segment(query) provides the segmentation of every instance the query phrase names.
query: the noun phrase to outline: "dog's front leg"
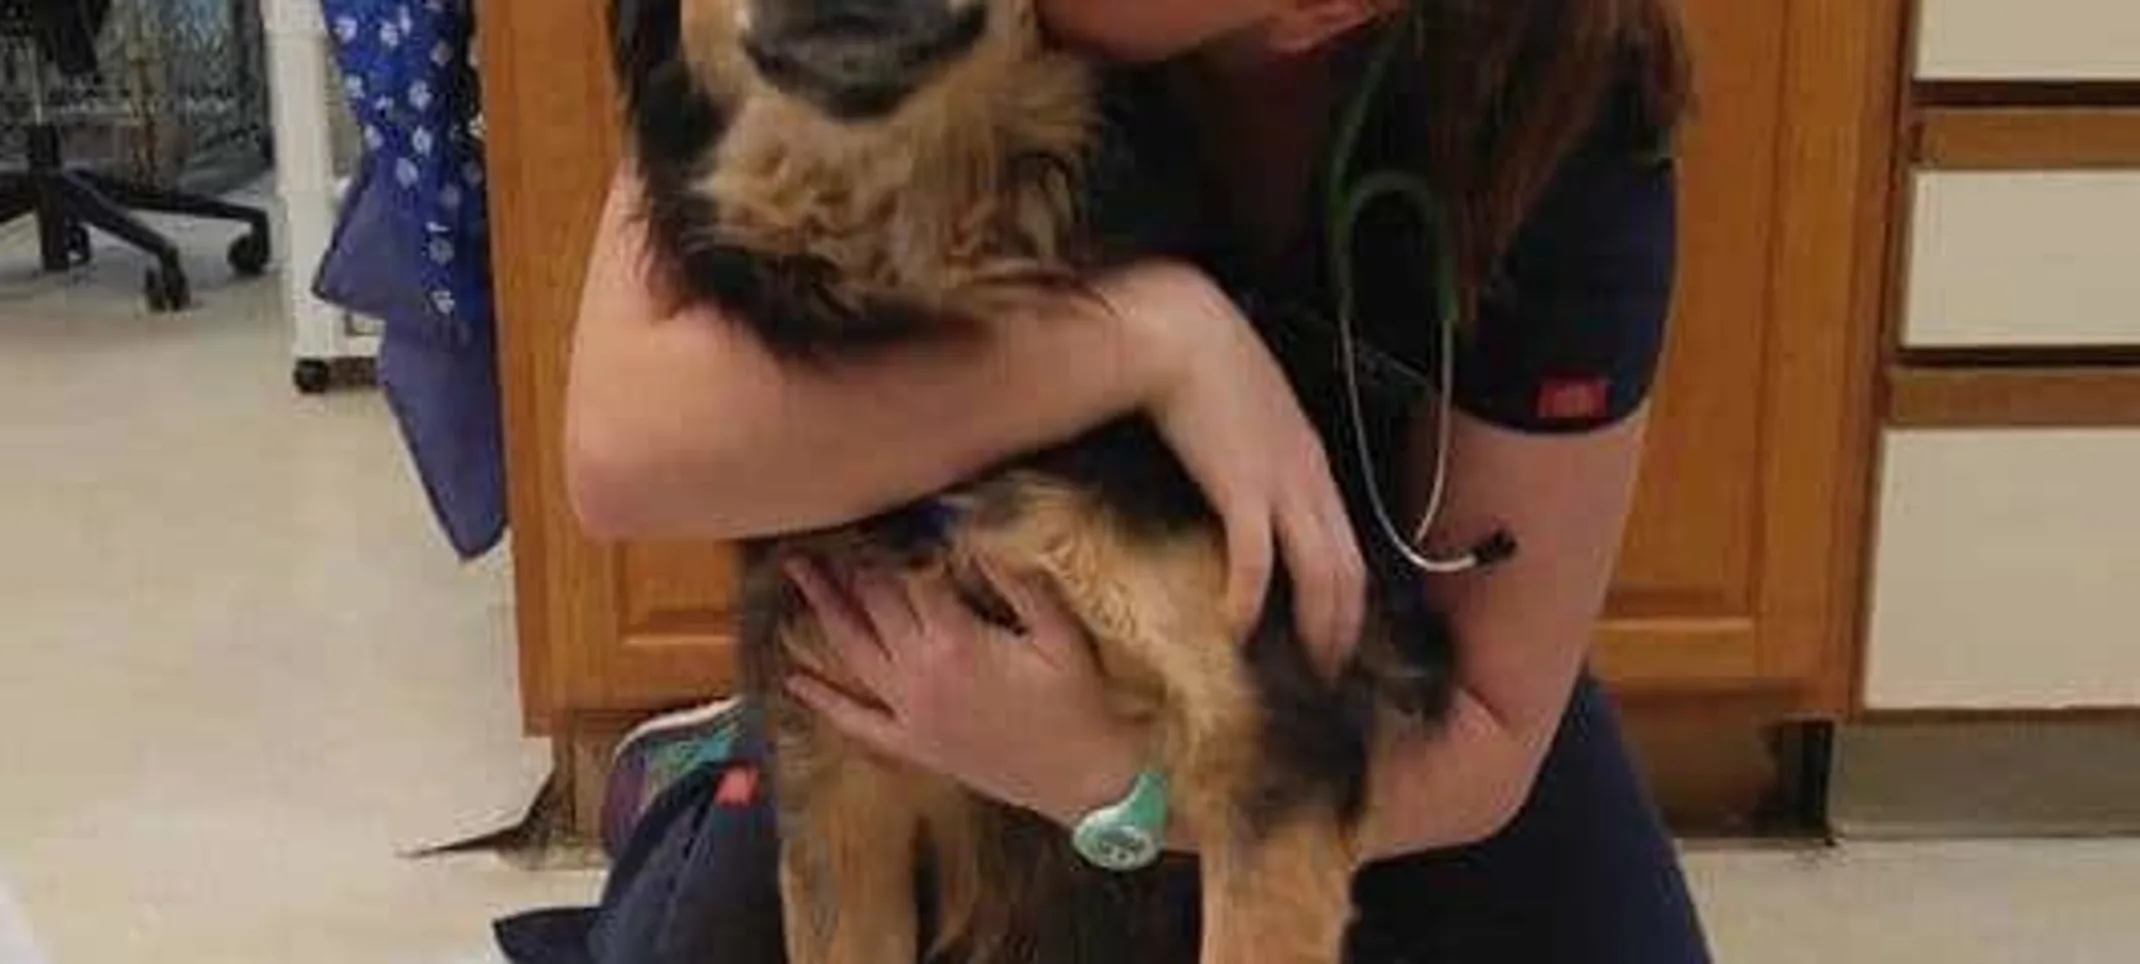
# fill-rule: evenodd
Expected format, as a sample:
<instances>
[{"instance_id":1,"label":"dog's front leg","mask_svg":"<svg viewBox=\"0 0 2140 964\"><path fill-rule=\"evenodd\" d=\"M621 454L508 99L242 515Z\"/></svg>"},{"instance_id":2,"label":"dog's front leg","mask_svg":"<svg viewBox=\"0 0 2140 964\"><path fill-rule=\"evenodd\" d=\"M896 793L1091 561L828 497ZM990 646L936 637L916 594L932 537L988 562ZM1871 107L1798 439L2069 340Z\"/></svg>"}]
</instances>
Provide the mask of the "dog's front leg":
<instances>
[{"instance_id":1,"label":"dog's front leg","mask_svg":"<svg viewBox=\"0 0 2140 964\"><path fill-rule=\"evenodd\" d=\"M1308 807L1253 839L1206 842L1201 859L1204 923L1201 964L1335 964L1340 961L1345 933L1353 915L1350 886L1357 860L1354 842L1332 814Z\"/></svg>"},{"instance_id":2,"label":"dog's front leg","mask_svg":"<svg viewBox=\"0 0 2140 964\"><path fill-rule=\"evenodd\" d=\"M780 879L789 964L915 964L918 960L914 857L922 817L905 785L881 765L851 757L842 766L818 769L794 808L783 810Z\"/></svg>"}]
</instances>

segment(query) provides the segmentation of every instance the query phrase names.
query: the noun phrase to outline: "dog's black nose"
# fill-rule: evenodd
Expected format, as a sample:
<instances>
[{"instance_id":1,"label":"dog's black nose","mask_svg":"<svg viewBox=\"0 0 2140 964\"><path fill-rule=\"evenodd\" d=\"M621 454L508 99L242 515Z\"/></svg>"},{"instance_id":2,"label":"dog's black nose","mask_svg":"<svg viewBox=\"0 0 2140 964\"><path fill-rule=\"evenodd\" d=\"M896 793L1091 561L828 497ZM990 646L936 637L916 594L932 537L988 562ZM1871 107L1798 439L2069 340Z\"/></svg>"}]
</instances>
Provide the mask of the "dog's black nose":
<instances>
[{"instance_id":1,"label":"dog's black nose","mask_svg":"<svg viewBox=\"0 0 2140 964\"><path fill-rule=\"evenodd\" d=\"M968 51L985 32L987 9L984 3L955 3L950 0L758 0L743 46L767 82L840 118L860 119L892 112L944 65Z\"/></svg>"},{"instance_id":2,"label":"dog's black nose","mask_svg":"<svg viewBox=\"0 0 2140 964\"><path fill-rule=\"evenodd\" d=\"M752 0L752 30L770 43L784 38L806 36L839 36L875 37L889 41L926 35L944 30L964 13L983 6L977 3L958 3L953 0Z\"/></svg>"}]
</instances>

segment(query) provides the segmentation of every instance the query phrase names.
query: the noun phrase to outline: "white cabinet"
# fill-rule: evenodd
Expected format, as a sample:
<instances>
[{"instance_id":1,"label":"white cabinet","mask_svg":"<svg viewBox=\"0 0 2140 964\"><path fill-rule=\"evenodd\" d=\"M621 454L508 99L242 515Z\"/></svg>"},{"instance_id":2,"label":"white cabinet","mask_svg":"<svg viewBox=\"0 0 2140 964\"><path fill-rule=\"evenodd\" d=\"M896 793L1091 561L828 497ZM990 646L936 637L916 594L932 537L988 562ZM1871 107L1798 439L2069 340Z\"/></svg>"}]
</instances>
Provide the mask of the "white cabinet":
<instances>
[{"instance_id":1,"label":"white cabinet","mask_svg":"<svg viewBox=\"0 0 2140 964\"><path fill-rule=\"evenodd\" d=\"M1895 430L1886 434L1865 665L1864 702L1872 710L1947 709L1994 710L2140 706L2140 429L1978 430Z\"/></svg>"},{"instance_id":2,"label":"white cabinet","mask_svg":"<svg viewBox=\"0 0 2140 964\"><path fill-rule=\"evenodd\" d=\"M1999 347L2140 346L2140 170L2126 171L1919 171L1916 176L1902 341L1911 348Z\"/></svg>"},{"instance_id":3,"label":"white cabinet","mask_svg":"<svg viewBox=\"0 0 2140 964\"><path fill-rule=\"evenodd\" d=\"M1925 80L2140 80L2140 3L2135 0L1920 0L1916 73Z\"/></svg>"}]
</instances>

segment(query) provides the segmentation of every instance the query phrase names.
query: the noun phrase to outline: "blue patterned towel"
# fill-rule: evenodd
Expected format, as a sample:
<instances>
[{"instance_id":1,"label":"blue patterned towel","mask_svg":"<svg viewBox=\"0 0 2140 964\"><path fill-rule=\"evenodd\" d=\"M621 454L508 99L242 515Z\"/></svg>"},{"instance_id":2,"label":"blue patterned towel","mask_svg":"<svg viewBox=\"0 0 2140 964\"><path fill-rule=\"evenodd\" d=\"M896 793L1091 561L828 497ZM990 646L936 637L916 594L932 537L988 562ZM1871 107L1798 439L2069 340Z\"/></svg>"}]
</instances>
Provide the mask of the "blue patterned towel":
<instances>
[{"instance_id":1,"label":"blue patterned towel","mask_svg":"<svg viewBox=\"0 0 2140 964\"><path fill-rule=\"evenodd\" d=\"M472 46L475 26L470 0L320 0L346 100L362 130L365 152L338 214L334 236L313 283L320 298L384 322L378 373L448 541L465 558L478 557L496 544L506 523L502 439L493 328L479 87Z\"/></svg>"}]
</instances>

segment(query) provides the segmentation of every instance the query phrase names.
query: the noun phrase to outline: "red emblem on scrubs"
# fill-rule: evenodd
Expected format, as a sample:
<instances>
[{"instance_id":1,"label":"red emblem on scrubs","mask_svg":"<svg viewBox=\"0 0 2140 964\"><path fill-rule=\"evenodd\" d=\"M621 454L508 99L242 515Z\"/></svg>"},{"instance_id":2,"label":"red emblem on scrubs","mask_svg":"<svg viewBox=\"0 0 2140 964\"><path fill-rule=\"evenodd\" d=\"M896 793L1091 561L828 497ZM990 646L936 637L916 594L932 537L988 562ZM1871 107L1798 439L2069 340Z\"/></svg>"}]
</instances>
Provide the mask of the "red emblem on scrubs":
<instances>
[{"instance_id":1,"label":"red emblem on scrubs","mask_svg":"<svg viewBox=\"0 0 2140 964\"><path fill-rule=\"evenodd\" d=\"M1602 377L1593 378L1548 380L1540 386L1536 402L1536 416L1542 419L1553 421L1571 421L1594 418L1604 414L1610 403L1610 381Z\"/></svg>"},{"instance_id":2,"label":"red emblem on scrubs","mask_svg":"<svg viewBox=\"0 0 2140 964\"><path fill-rule=\"evenodd\" d=\"M730 769L722 777L716 789L715 799L718 804L732 808L746 808L755 801L759 783L759 773L756 768L747 766Z\"/></svg>"}]
</instances>

